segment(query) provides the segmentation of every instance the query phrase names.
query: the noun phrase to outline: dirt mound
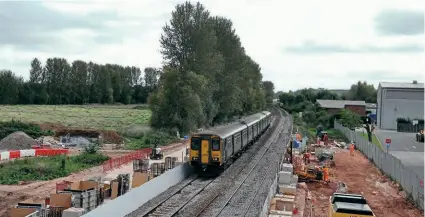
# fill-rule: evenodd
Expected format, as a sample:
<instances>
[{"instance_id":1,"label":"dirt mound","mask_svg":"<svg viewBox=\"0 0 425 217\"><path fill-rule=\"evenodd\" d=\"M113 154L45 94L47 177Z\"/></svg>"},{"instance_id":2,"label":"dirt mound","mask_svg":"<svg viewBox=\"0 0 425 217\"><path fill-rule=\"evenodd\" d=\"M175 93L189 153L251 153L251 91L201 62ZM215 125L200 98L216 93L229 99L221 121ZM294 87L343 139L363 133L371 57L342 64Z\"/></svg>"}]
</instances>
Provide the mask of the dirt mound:
<instances>
[{"instance_id":1,"label":"dirt mound","mask_svg":"<svg viewBox=\"0 0 425 217\"><path fill-rule=\"evenodd\" d=\"M16 150L31 149L31 146L37 144L37 141L32 138L23 132L19 131L18 131L7 136L0 141L0 150Z\"/></svg>"},{"instance_id":2,"label":"dirt mound","mask_svg":"<svg viewBox=\"0 0 425 217\"><path fill-rule=\"evenodd\" d=\"M114 131L102 130L104 131L100 131L103 137L104 141L104 143L118 144L122 144L123 142L123 138Z\"/></svg>"}]
</instances>

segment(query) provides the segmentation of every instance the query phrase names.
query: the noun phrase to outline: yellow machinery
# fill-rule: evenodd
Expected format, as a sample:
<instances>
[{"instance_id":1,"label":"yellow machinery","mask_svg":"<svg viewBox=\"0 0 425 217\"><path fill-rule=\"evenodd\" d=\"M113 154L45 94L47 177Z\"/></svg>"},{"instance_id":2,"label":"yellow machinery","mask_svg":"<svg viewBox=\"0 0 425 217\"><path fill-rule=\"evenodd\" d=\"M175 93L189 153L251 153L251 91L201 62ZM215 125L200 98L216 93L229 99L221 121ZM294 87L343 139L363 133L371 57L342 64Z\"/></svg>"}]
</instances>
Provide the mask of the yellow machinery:
<instances>
[{"instance_id":1,"label":"yellow machinery","mask_svg":"<svg viewBox=\"0 0 425 217\"><path fill-rule=\"evenodd\" d=\"M323 169L317 166L309 166L303 171L299 171L301 170L295 171L295 172L298 177L299 180L302 181L308 182L309 181L324 181L324 176Z\"/></svg>"},{"instance_id":2,"label":"yellow machinery","mask_svg":"<svg viewBox=\"0 0 425 217\"><path fill-rule=\"evenodd\" d=\"M375 217L375 216L371 209L368 205L366 200L363 196L354 194L350 194L334 193L329 200L329 217L354 217L352 216L359 217Z\"/></svg>"}]
</instances>

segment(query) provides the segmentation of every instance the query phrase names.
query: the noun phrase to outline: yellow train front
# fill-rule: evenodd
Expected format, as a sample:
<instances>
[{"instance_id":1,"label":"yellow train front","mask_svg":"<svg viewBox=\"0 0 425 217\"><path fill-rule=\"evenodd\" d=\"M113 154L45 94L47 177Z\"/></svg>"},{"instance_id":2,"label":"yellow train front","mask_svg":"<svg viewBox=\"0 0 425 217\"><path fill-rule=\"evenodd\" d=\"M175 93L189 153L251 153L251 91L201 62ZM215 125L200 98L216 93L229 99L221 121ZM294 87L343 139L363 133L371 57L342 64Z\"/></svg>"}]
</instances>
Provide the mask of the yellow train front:
<instances>
[{"instance_id":1,"label":"yellow train front","mask_svg":"<svg viewBox=\"0 0 425 217\"><path fill-rule=\"evenodd\" d=\"M237 158L264 133L271 123L271 112L266 111L245 117L238 121L228 124L222 125L200 132L191 135L190 142L190 163L195 170L195 172L203 176L215 176L220 174L226 168Z\"/></svg>"}]
</instances>

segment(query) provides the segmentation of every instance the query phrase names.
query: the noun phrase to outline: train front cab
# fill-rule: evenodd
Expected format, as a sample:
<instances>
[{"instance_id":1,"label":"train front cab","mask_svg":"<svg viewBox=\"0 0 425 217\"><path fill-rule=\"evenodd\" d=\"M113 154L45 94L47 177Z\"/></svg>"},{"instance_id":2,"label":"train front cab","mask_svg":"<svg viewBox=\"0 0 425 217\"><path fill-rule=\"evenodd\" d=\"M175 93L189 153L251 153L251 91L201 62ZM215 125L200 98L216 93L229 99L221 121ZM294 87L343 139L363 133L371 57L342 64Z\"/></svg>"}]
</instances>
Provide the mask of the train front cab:
<instances>
[{"instance_id":1,"label":"train front cab","mask_svg":"<svg viewBox=\"0 0 425 217\"><path fill-rule=\"evenodd\" d=\"M197 173L207 175L213 175L211 176L218 175L223 170L222 165L222 157L221 153L222 147L222 141L220 137L215 135L195 135L191 137L190 156L190 163L193 167Z\"/></svg>"}]
</instances>

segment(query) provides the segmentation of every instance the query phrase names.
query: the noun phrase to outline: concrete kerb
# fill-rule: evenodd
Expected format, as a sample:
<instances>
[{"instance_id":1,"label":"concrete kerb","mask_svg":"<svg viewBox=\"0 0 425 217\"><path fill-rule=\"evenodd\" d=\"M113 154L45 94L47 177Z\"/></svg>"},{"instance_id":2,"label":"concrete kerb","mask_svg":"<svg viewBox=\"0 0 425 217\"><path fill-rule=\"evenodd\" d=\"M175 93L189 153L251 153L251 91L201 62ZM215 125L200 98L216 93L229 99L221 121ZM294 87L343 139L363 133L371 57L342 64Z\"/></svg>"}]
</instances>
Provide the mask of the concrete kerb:
<instances>
[{"instance_id":1,"label":"concrete kerb","mask_svg":"<svg viewBox=\"0 0 425 217\"><path fill-rule=\"evenodd\" d=\"M185 163L172 169L142 185L115 199L110 201L107 203L100 206L87 214L83 215L85 217L111 216L116 217L122 217L130 213L161 193L165 191L169 188L175 185L186 178L193 173L192 167L187 163Z\"/></svg>"}]
</instances>

